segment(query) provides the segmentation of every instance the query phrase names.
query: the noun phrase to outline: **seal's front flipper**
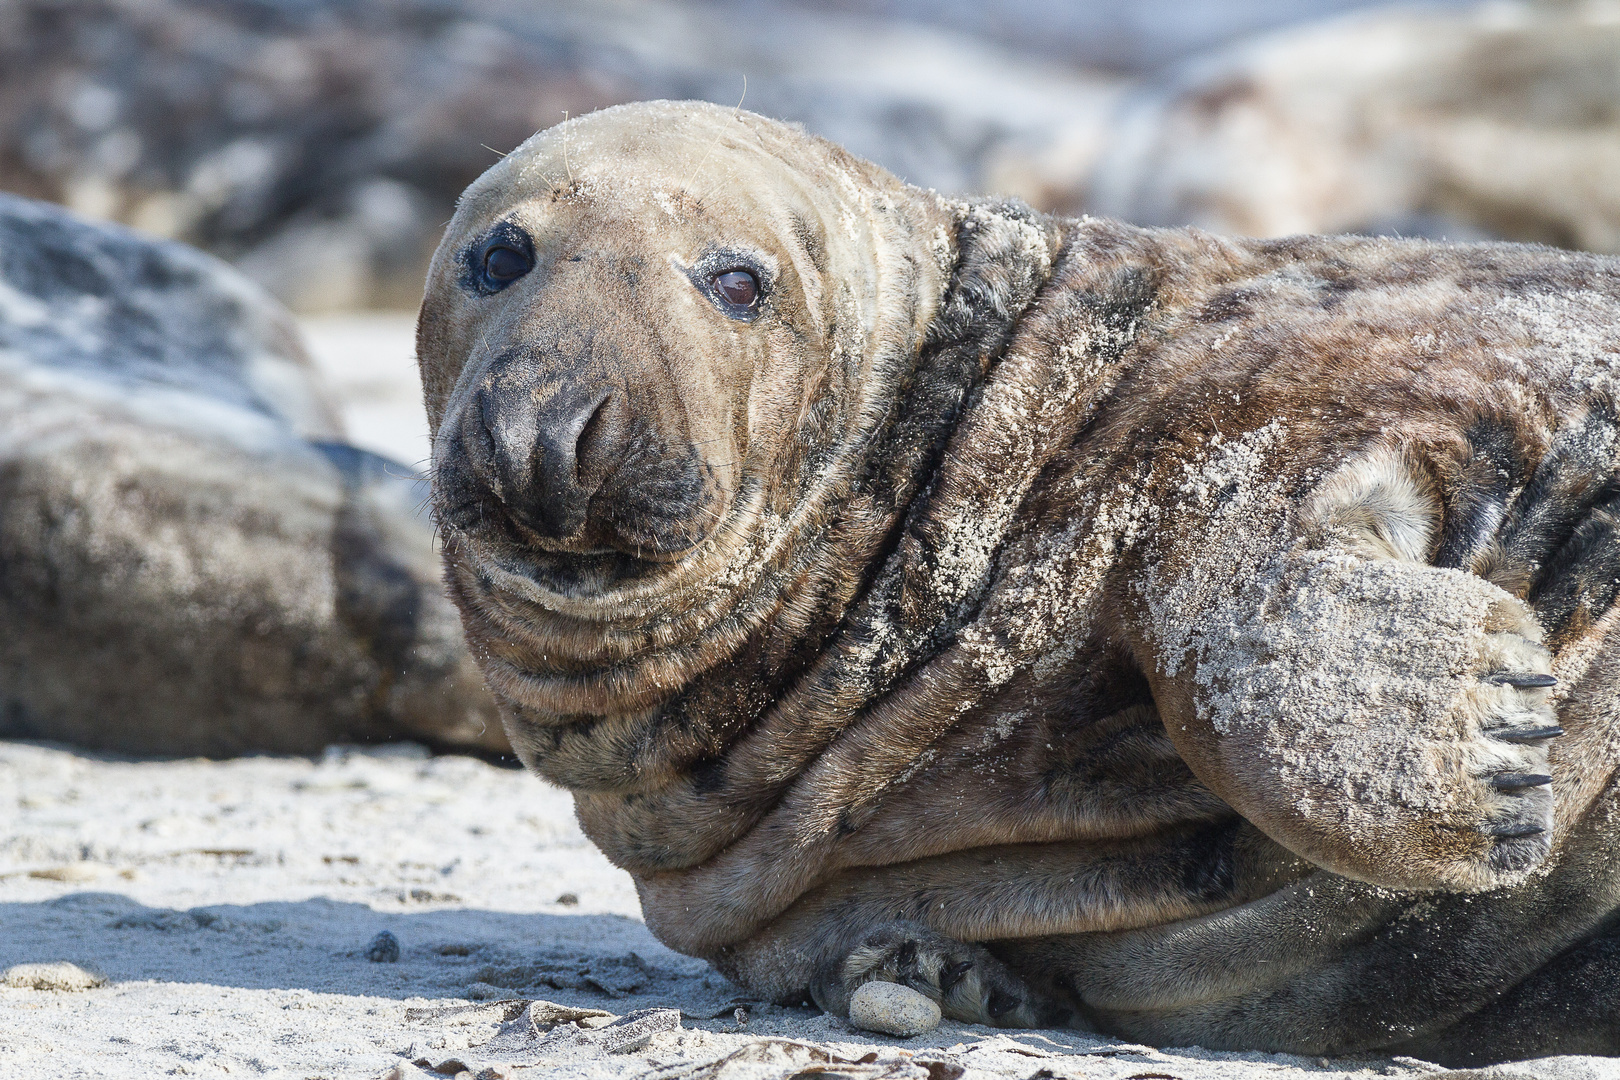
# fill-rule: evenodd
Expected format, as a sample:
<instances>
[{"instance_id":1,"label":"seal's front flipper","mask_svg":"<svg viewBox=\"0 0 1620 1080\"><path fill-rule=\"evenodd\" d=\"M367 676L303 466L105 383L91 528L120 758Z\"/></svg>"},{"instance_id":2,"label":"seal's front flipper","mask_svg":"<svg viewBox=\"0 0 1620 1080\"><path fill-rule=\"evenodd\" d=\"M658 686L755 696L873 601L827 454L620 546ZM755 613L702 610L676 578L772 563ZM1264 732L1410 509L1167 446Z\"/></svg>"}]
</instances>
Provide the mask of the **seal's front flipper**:
<instances>
[{"instance_id":1,"label":"seal's front flipper","mask_svg":"<svg viewBox=\"0 0 1620 1080\"><path fill-rule=\"evenodd\" d=\"M1300 498L1274 486L1265 514L1220 514L1191 541L1164 545L1143 573L1137 639L1166 731L1194 773L1250 821L1293 852L1339 874L1391 888L1481 890L1513 882L1544 860L1550 848L1553 812L1548 742L1560 733L1552 702L1551 656L1529 607L1469 565L1432 565L1462 514L1442 507L1435 471L1406 452L1386 448L1351 460Z\"/></svg>"},{"instance_id":2,"label":"seal's front flipper","mask_svg":"<svg viewBox=\"0 0 1620 1080\"><path fill-rule=\"evenodd\" d=\"M1394 888L1485 889L1512 882L1542 861L1549 849L1553 809L1548 744L1560 731L1551 702L1550 656L1526 607L1501 589L1464 571L1325 548L1284 551L1202 612L1190 662L1156 678L1155 695L1172 739L1198 777L1272 838L1319 865L1347 876Z\"/></svg>"}]
</instances>

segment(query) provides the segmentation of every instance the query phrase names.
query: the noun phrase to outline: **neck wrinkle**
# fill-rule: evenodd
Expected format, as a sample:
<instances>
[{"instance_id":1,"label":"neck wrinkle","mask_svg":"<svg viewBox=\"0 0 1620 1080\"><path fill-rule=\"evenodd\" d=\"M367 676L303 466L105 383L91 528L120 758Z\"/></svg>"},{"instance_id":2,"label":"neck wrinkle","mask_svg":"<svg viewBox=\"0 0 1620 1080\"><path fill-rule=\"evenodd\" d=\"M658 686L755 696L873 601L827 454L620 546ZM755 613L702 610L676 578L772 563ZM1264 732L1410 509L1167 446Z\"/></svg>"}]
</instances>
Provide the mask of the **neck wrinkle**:
<instances>
[{"instance_id":1,"label":"neck wrinkle","mask_svg":"<svg viewBox=\"0 0 1620 1080\"><path fill-rule=\"evenodd\" d=\"M1060 237L1055 225L1023 207L994 204L957 204L958 256L943 298L910 373L893 390L888 420L867 444L856 484L814 536L801 536L792 546L799 559L781 581L788 596L738 653L698 678L684 693L647 718L634 763L619 772L637 794L633 806L600 785L580 802L581 817L593 839L625 864L688 864L728 844L775 804L787 786L896 675L881 647L885 624L892 626L904 574L902 541L927 509L934 477L957 420L1012 339L1013 328L1050 278ZM677 836L670 823L693 820L683 807L700 801L711 824L700 836ZM554 760L541 767L546 776L579 790L581 777ZM938 638L898 648L894 656L909 668L918 648L934 651Z\"/></svg>"},{"instance_id":2,"label":"neck wrinkle","mask_svg":"<svg viewBox=\"0 0 1620 1080\"><path fill-rule=\"evenodd\" d=\"M1047 219L1019 203L985 201L954 205L958 255L937 309L909 368L890 393L885 419L867 438L854 485L834 503L823 524L794 538L788 547L801 553L798 570L783 581L783 595L816 583L817 571L835 563L847 568L852 554L861 553L858 583L833 610L821 613L827 631L808 642L775 617L763 623L753 637L790 637L798 652L818 655L827 641L841 636L877 581L886 575L911 524L925 513L935 475L956 422L1010 343L1016 323L1051 277L1061 233ZM777 678L767 699L778 702L796 678ZM733 732L714 746L717 753L750 725L721 722ZM729 677L718 669L698 679Z\"/></svg>"}]
</instances>

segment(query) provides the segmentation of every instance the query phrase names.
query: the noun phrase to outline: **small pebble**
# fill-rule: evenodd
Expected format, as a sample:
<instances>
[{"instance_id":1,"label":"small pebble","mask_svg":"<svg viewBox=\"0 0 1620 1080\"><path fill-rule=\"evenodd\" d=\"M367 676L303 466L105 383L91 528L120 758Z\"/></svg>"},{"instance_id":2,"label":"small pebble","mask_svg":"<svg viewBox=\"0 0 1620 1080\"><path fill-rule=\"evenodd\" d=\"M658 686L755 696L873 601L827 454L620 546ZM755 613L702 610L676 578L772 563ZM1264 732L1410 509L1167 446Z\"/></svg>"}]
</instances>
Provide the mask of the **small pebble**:
<instances>
[{"instance_id":1,"label":"small pebble","mask_svg":"<svg viewBox=\"0 0 1620 1080\"><path fill-rule=\"evenodd\" d=\"M555 901L556 904L562 906L577 906L580 902L577 894L572 892L567 892L558 896Z\"/></svg>"},{"instance_id":2,"label":"small pebble","mask_svg":"<svg viewBox=\"0 0 1620 1080\"><path fill-rule=\"evenodd\" d=\"M371 941L368 946L365 954L368 960L379 963L394 963L398 961L401 953L400 944L396 936L390 932L385 930L377 934Z\"/></svg>"},{"instance_id":3,"label":"small pebble","mask_svg":"<svg viewBox=\"0 0 1620 1080\"><path fill-rule=\"evenodd\" d=\"M387 1072L382 1075L378 1080L431 1080L432 1074L424 1071L413 1063L408 1061L402 1061L397 1063Z\"/></svg>"},{"instance_id":4,"label":"small pebble","mask_svg":"<svg viewBox=\"0 0 1620 1080\"><path fill-rule=\"evenodd\" d=\"M941 1019L940 1007L920 992L896 983L873 981L861 985L851 997L849 1004L849 1019L857 1028L902 1037L910 1037L930 1031L937 1027Z\"/></svg>"},{"instance_id":5,"label":"small pebble","mask_svg":"<svg viewBox=\"0 0 1620 1080\"><path fill-rule=\"evenodd\" d=\"M0 973L0 983L8 987L23 989L64 991L82 991L103 985L107 980L103 976L68 962L30 963L15 965Z\"/></svg>"}]
</instances>

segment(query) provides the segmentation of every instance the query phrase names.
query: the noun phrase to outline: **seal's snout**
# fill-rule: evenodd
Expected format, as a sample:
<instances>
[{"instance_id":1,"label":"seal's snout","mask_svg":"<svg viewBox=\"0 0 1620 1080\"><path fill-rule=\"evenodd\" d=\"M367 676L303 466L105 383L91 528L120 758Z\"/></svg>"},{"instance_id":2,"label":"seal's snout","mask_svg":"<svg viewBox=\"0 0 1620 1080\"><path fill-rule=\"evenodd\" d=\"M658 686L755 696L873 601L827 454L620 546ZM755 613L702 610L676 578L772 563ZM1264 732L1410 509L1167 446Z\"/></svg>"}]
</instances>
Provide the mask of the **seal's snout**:
<instances>
[{"instance_id":1,"label":"seal's snout","mask_svg":"<svg viewBox=\"0 0 1620 1080\"><path fill-rule=\"evenodd\" d=\"M457 529L486 534L502 531L522 543L538 543L554 551L597 552L610 549L657 560L680 554L706 537L722 511L726 496L701 450L713 440L697 440L687 428L670 388L651 378L630 379L637 369L625 364L567 360L553 350L521 351L498 357L487 365L458 415L444 427L447 452L436 465L441 522Z\"/></svg>"},{"instance_id":2,"label":"seal's snout","mask_svg":"<svg viewBox=\"0 0 1620 1080\"><path fill-rule=\"evenodd\" d=\"M563 386L547 397L535 389L503 390L485 387L475 395L475 436L489 449L487 482L492 493L517 523L540 536L563 541L579 536L586 526L592 499L623 459L625 426L613 387Z\"/></svg>"}]
</instances>

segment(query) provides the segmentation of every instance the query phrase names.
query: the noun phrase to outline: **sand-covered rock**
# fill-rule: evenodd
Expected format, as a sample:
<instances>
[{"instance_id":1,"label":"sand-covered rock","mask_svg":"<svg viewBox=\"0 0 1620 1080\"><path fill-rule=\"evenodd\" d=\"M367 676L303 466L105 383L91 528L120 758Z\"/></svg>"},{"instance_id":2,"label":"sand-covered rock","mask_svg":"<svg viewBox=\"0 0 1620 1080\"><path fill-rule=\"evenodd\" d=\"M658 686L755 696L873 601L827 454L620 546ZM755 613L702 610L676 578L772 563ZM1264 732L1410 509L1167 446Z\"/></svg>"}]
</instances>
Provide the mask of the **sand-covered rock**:
<instances>
[{"instance_id":1,"label":"sand-covered rock","mask_svg":"<svg viewBox=\"0 0 1620 1080\"><path fill-rule=\"evenodd\" d=\"M871 981L862 985L849 998L849 1017L852 1024L860 1029L908 1038L933 1030L941 1021L941 1011L938 1005L920 992L901 984L881 981Z\"/></svg>"},{"instance_id":2,"label":"sand-covered rock","mask_svg":"<svg viewBox=\"0 0 1620 1080\"><path fill-rule=\"evenodd\" d=\"M495 712L468 660L454 612L441 594L423 485L410 468L351 447L283 309L228 266L192 250L85 222L49 205L0 195L0 626L0 733L134 752L220 755L253 751L316 752L332 742L408 736L437 743L498 749L504 745Z\"/></svg>"}]
</instances>

